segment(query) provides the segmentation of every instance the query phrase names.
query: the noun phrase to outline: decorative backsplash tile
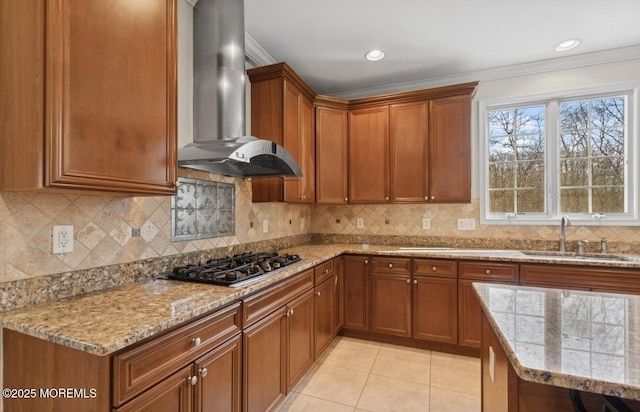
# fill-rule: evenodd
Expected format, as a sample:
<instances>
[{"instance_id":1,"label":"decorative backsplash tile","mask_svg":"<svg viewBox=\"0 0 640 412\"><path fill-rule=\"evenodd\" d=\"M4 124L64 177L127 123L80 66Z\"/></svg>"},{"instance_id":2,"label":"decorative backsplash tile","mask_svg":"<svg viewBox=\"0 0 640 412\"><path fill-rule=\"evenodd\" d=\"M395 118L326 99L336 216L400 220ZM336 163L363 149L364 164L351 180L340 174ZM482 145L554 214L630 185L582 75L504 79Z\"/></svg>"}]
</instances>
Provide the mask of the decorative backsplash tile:
<instances>
[{"instance_id":1,"label":"decorative backsplash tile","mask_svg":"<svg viewBox=\"0 0 640 412\"><path fill-rule=\"evenodd\" d=\"M235 234L235 184L226 183L186 178L178 178L178 193L172 197L171 206L172 232L171 241L179 241L230 236Z\"/></svg>"}]
</instances>

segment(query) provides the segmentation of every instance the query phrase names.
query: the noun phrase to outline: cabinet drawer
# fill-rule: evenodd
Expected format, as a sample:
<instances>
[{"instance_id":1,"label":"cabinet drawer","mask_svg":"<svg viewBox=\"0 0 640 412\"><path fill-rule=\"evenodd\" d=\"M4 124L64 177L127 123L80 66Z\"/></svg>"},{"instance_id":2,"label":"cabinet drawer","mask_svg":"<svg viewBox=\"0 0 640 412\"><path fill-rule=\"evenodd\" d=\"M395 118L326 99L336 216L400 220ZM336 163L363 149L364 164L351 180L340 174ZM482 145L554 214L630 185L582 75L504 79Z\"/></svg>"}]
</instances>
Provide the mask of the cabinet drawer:
<instances>
[{"instance_id":1,"label":"cabinet drawer","mask_svg":"<svg viewBox=\"0 0 640 412\"><path fill-rule=\"evenodd\" d=\"M157 383L188 363L193 361L199 356L241 331L240 302L229 307L206 316L133 348L113 357L113 377L114 403L116 407Z\"/></svg>"},{"instance_id":2,"label":"cabinet drawer","mask_svg":"<svg viewBox=\"0 0 640 412\"><path fill-rule=\"evenodd\" d=\"M309 269L266 290L257 293L243 300L243 327L246 327L267 315L274 310L282 306L300 294L314 286L314 269Z\"/></svg>"},{"instance_id":3,"label":"cabinet drawer","mask_svg":"<svg viewBox=\"0 0 640 412\"><path fill-rule=\"evenodd\" d=\"M372 271L375 272L393 273L400 274L411 274L411 259L407 258L396 258L376 257L372 259Z\"/></svg>"},{"instance_id":4,"label":"cabinet drawer","mask_svg":"<svg viewBox=\"0 0 640 412\"><path fill-rule=\"evenodd\" d=\"M588 290L632 294L640 294L640 286L638 282L640 275L640 270L634 269L624 269L601 267L591 267L564 265L554 265L522 264L521 269L521 279L522 285Z\"/></svg>"},{"instance_id":5,"label":"cabinet drawer","mask_svg":"<svg viewBox=\"0 0 640 412\"><path fill-rule=\"evenodd\" d=\"M413 273L417 275L424 275L440 277L444 277L457 278L457 261L452 260L434 259L414 259L413 264Z\"/></svg>"},{"instance_id":6,"label":"cabinet drawer","mask_svg":"<svg viewBox=\"0 0 640 412\"><path fill-rule=\"evenodd\" d=\"M325 280L331 277L334 273L334 264L333 259L322 263L318 265L314 268L315 278L315 285L317 286Z\"/></svg>"},{"instance_id":7,"label":"cabinet drawer","mask_svg":"<svg viewBox=\"0 0 640 412\"><path fill-rule=\"evenodd\" d=\"M459 278L484 281L490 281L519 282L519 264L504 263L484 262L477 261L475 262L466 261L461 261L459 264Z\"/></svg>"}]
</instances>

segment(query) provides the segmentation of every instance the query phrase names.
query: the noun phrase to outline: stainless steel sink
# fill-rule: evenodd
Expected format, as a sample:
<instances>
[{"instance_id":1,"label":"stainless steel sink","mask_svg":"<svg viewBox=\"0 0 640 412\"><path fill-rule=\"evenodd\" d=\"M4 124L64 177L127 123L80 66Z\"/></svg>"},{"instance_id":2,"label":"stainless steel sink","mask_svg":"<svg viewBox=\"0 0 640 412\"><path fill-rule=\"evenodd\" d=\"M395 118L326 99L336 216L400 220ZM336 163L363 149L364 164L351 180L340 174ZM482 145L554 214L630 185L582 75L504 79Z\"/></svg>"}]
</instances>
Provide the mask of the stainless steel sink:
<instances>
[{"instance_id":1,"label":"stainless steel sink","mask_svg":"<svg viewBox=\"0 0 640 412\"><path fill-rule=\"evenodd\" d=\"M633 258L621 255L594 253L579 254L575 252L533 251L522 251L522 253L528 256L547 258L562 258L567 259L590 260L622 261L633 261L638 260Z\"/></svg>"}]
</instances>

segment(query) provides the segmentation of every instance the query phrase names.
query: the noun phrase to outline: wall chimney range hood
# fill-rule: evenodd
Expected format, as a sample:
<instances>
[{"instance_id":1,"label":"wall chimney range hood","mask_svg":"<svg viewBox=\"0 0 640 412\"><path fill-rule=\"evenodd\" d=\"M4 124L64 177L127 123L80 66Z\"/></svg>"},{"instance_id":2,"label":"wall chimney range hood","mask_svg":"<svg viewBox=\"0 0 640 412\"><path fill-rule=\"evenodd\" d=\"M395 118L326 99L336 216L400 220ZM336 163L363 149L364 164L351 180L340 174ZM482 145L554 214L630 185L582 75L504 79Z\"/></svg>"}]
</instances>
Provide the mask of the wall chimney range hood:
<instances>
[{"instance_id":1,"label":"wall chimney range hood","mask_svg":"<svg viewBox=\"0 0 640 412\"><path fill-rule=\"evenodd\" d=\"M301 169L292 156L281 146L267 140L245 135L245 89L244 0L198 0L194 7L194 133L193 142L178 150L178 166L235 177L245 178L257 176L302 176Z\"/></svg>"}]
</instances>

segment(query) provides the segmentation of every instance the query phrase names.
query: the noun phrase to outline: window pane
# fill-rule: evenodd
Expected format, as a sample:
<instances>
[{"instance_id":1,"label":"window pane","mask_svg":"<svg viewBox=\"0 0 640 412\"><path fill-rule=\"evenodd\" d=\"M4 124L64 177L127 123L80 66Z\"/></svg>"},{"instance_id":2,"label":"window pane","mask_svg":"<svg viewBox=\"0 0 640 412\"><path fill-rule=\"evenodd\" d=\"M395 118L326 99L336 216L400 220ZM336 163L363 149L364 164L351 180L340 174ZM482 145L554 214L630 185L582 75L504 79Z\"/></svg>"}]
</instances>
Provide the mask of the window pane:
<instances>
[{"instance_id":1,"label":"window pane","mask_svg":"<svg viewBox=\"0 0 640 412\"><path fill-rule=\"evenodd\" d=\"M624 188L621 187L617 188L593 188L593 204L592 213L625 213L624 202Z\"/></svg>"},{"instance_id":2,"label":"window pane","mask_svg":"<svg viewBox=\"0 0 640 412\"><path fill-rule=\"evenodd\" d=\"M507 161L511 161L515 160L515 142L511 140L510 136L505 136L497 138L491 138L489 146L489 162Z\"/></svg>"},{"instance_id":3,"label":"window pane","mask_svg":"<svg viewBox=\"0 0 640 412\"><path fill-rule=\"evenodd\" d=\"M514 163L498 163L489 165L489 188L514 188L515 183L514 176Z\"/></svg>"},{"instance_id":4,"label":"window pane","mask_svg":"<svg viewBox=\"0 0 640 412\"><path fill-rule=\"evenodd\" d=\"M515 212L514 207L514 191L495 190L497 191L489 191L489 207L491 212L496 213L510 213Z\"/></svg>"},{"instance_id":5,"label":"window pane","mask_svg":"<svg viewBox=\"0 0 640 412\"><path fill-rule=\"evenodd\" d=\"M532 134L528 135L523 135L521 139L518 141L517 156L517 160L533 160L538 159L542 160L544 157L544 136L541 134Z\"/></svg>"},{"instance_id":6,"label":"window pane","mask_svg":"<svg viewBox=\"0 0 640 412\"><path fill-rule=\"evenodd\" d=\"M560 105L561 118L560 116L562 130L574 130L587 128L588 122L589 105L587 101L578 101L576 102L564 103Z\"/></svg>"},{"instance_id":7,"label":"window pane","mask_svg":"<svg viewBox=\"0 0 640 412\"><path fill-rule=\"evenodd\" d=\"M589 213L588 207L589 203L588 192L586 188L582 189L562 189L561 194L560 209L562 213Z\"/></svg>"},{"instance_id":8,"label":"window pane","mask_svg":"<svg viewBox=\"0 0 640 412\"><path fill-rule=\"evenodd\" d=\"M591 132L591 151L593 156L624 156L624 128L605 128L603 129L596 129Z\"/></svg>"},{"instance_id":9,"label":"window pane","mask_svg":"<svg viewBox=\"0 0 640 412\"><path fill-rule=\"evenodd\" d=\"M613 185L624 186L624 167L622 158L611 157L609 158L595 158L592 163L592 185Z\"/></svg>"},{"instance_id":10,"label":"window pane","mask_svg":"<svg viewBox=\"0 0 640 412\"><path fill-rule=\"evenodd\" d=\"M544 212L544 190L520 190L517 194L517 208L519 212Z\"/></svg>"},{"instance_id":11,"label":"window pane","mask_svg":"<svg viewBox=\"0 0 640 412\"><path fill-rule=\"evenodd\" d=\"M514 117L515 113L514 110L509 109L505 110L501 110L491 111L489 114L489 137L500 136L504 136L512 134L514 129Z\"/></svg>"},{"instance_id":12,"label":"window pane","mask_svg":"<svg viewBox=\"0 0 640 412\"><path fill-rule=\"evenodd\" d=\"M526 134L540 134L544 133L544 106L532 107L520 108L516 110L516 129L515 134L519 135Z\"/></svg>"},{"instance_id":13,"label":"window pane","mask_svg":"<svg viewBox=\"0 0 640 412\"><path fill-rule=\"evenodd\" d=\"M543 161L536 161L532 162L521 162L518 166L518 187L523 188L535 188L541 190L544 188L545 177L544 174L545 170Z\"/></svg>"},{"instance_id":14,"label":"window pane","mask_svg":"<svg viewBox=\"0 0 640 412\"><path fill-rule=\"evenodd\" d=\"M560 176L561 186L584 186L588 184L588 160L584 159L570 159L568 160L562 160L560 164Z\"/></svg>"},{"instance_id":15,"label":"window pane","mask_svg":"<svg viewBox=\"0 0 640 412\"><path fill-rule=\"evenodd\" d=\"M612 127L624 125L624 97L611 97L600 99L592 100L591 109L592 126L597 128L604 127Z\"/></svg>"},{"instance_id":16,"label":"window pane","mask_svg":"<svg viewBox=\"0 0 640 412\"><path fill-rule=\"evenodd\" d=\"M563 132L561 136L560 147L560 158L579 157L584 157L588 155L588 133L584 130L573 130L569 131Z\"/></svg>"}]
</instances>

